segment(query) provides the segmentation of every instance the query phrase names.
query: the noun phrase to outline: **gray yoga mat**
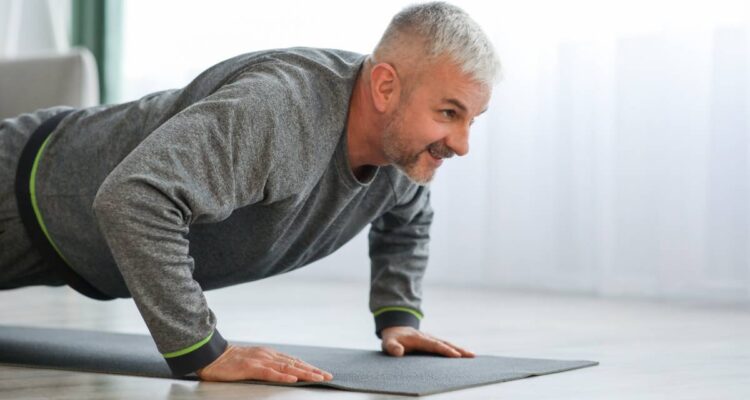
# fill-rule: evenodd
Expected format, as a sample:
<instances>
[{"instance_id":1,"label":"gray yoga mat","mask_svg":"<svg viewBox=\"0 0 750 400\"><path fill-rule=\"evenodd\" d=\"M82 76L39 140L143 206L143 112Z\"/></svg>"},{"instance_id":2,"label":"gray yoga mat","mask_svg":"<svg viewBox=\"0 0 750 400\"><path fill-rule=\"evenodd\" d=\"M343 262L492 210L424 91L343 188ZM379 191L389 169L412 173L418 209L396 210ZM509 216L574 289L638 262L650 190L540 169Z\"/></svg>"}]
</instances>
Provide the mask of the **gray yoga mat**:
<instances>
[{"instance_id":1,"label":"gray yoga mat","mask_svg":"<svg viewBox=\"0 0 750 400\"><path fill-rule=\"evenodd\" d=\"M598 362L504 357L479 355L474 358L450 358L426 354L409 354L400 358L392 357L377 351L262 343L232 342L238 344L263 345L299 358L334 375L334 380L324 383L275 384L286 386L323 386L346 390L390 394L419 396L548 374L597 365ZM0 363L68 370L166 378L171 378L170 371L155 346L150 336L80 330L0 326ZM246 381L246 383L271 384L267 382Z\"/></svg>"}]
</instances>

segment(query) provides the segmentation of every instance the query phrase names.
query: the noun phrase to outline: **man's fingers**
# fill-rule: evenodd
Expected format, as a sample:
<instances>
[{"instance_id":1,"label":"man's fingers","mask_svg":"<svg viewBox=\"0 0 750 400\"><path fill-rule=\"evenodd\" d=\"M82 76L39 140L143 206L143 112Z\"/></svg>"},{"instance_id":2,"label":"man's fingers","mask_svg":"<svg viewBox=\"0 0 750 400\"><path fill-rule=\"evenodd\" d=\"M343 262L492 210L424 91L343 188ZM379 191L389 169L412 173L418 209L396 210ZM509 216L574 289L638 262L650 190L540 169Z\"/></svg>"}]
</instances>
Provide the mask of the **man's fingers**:
<instances>
[{"instance_id":1,"label":"man's fingers","mask_svg":"<svg viewBox=\"0 0 750 400\"><path fill-rule=\"evenodd\" d=\"M436 352L443 355L451 357L461 357L461 353L452 347L442 342L437 340L433 340L432 342L435 346L437 350Z\"/></svg>"},{"instance_id":2,"label":"man's fingers","mask_svg":"<svg viewBox=\"0 0 750 400\"><path fill-rule=\"evenodd\" d=\"M419 350L439 354L450 357L460 357L464 354L450 345L428 335L420 335L418 336L412 336L404 337L402 343L395 338L390 338L383 342L383 349L388 353L394 356L401 356L410 351Z\"/></svg>"},{"instance_id":3,"label":"man's fingers","mask_svg":"<svg viewBox=\"0 0 750 400\"><path fill-rule=\"evenodd\" d=\"M330 380L334 377L331 373L322 370L307 363L302 360L289 356L285 354L279 353L279 361L290 363L294 366L301 369L323 376L326 380Z\"/></svg>"},{"instance_id":4,"label":"man's fingers","mask_svg":"<svg viewBox=\"0 0 750 400\"><path fill-rule=\"evenodd\" d=\"M284 373L278 371L273 368L267 367L259 367L254 371L253 378L254 379L260 378L261 380L275 382L292 383L297 382L298 378L296 376Z\"/></svg>"},{"instance_id":5,"label":"man's fingers","mask_svg":"<svg viewBox=\"0 0 750 400\"><path fill-rule=\"evenodd\" d=\"M264 347L236 347L230 345L220 357L209 365L199 370L198 375L202 380L217 381L259 380L276 382L293 383L299 381L308 381L317 382L333 379L332 375L314 367L300 360Z\"/></svg>"},{"instance_id":6,"label":"man's fingers","mask_svg":"<svg viewBox=\"0 0 750 400\"><path fill-rule=\"evenodd\" d=\"M405 347L394 338L390 338L383 343L383 348L388 354L399 357L404 355L405 351Z\"/></svg>"},{"instance_id":7,"label":"man's fingers","mask_svg":"<svg viewBox=\"0 0 750 400\"><path fill-rule=\"evenodd\" d=\"M459 352L463 357L467 357L471 358L475 356L476 355L472 352L461 347L455 345L449 342L444 340L439 340L442 342L453 348Z\"/></svg>"},{"instance_id":8,"label":"man's fingers","mask_svg":"<svg viewBox=\"0 0 750 400\"><path fill-rule=\"evenodd\" d=\"M384 351L391 355L399 356L412 351L422 351L439 354L449 357L475 357L474 353L446 341L441 340L431 335L421 332L416 333L389 336L384 340L382 346Z\"/></svg>"},{"instance_id":9,"label":"man's fingers","mask_svg":"<svg viewBox=\"0 0 750 400\"><path fill-rule=\"evenodd\" d=\"M444 344L458 352L462 357L467 357L471 358L476 355L472 352L456 345L446 340L443 340L429 334L423 332L423 335L435 341L440 342Z\"/></svg>"},{"instance_id":10,"label":"man's fingers","mask_svg":"<svg viewBox=\"0 0 750 400\"><path fill-rule=\"evenodd\" d=\"M269 361L264 365L274 369L281 373L292 375L296 377L301 380L319 382L325 380L325 377L321 374L317 374L305 369L299 368L289 363L281 361Z\"/></svg>"},{"instance_id":11,"label":"man's fingers","mask_svg":"<svg viewBox=\"0 0 750 400\"><path fill-rule=\"evenodd\" d=\"M461 353L450 346L436 339L429 337L425 336L420 338L419 344L416 347L421 350L439 354L450 357L461 357Z\"/></svg>"}]
</instances>

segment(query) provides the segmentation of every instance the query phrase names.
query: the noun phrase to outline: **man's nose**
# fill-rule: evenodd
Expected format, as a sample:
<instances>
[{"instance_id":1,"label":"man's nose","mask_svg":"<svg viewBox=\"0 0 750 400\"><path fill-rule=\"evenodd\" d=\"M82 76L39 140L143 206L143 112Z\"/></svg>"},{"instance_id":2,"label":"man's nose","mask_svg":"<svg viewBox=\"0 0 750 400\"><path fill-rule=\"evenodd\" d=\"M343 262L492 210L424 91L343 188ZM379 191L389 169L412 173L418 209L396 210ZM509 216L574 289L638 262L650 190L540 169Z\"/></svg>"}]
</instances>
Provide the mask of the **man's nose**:
<instances>
[{"instance_id":1,"label":"man's nose","mask_svg":"<svg viewBox=\"0 0 750 400\"><path fill-rule=\"evenodd\" d=\"M463 156L467 154L469 150L469 127L467 126L458 129L446 138L446 144L455 154L459 156Z\"/></svg>"}]
</instances>

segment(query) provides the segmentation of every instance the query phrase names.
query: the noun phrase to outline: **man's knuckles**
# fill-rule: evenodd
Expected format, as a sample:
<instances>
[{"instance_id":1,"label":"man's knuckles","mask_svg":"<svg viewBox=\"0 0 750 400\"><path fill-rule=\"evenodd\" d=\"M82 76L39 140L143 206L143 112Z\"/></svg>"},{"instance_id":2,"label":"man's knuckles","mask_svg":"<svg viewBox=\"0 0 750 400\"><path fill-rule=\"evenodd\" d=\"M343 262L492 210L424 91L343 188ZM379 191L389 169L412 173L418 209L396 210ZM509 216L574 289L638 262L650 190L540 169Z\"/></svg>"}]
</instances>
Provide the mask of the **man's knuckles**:
<instances>
[{"instance_id":1,"label":"man's knuckles","mask_svg":"<svg viewBox=\"0 0 750 400\"><path fill-rule=\"evenodd\" d=\"M243 348L246 350L246 354L252 357L263 358L268 358L274 356L276 352L268 347L251 347L247 348Z\"/></svg>"}]
</instances>

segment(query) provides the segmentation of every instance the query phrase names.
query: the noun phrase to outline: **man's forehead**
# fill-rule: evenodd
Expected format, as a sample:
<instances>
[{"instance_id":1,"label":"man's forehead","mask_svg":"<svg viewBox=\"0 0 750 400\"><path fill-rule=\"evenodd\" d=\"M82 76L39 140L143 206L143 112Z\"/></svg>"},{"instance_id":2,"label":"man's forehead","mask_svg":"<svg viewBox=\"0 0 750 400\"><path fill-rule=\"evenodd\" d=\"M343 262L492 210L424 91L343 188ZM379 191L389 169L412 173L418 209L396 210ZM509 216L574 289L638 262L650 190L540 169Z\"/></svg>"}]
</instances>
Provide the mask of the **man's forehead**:
<instances>
[{"instance_id":1,"label":"man's forehead","mask_svg":"<svg viewBox=\"0 0 750 400\"><path fill-rule=\"evenodd\" d=\"M478 115L485 111L491 95L491 88L478 82L462 70L459 65L446 57L432 62L422 63L417 85L427 89L431 97L430 102L448 103L465 112L474 112Z\"/></svg>"},{"instance_id":2,"label":"man's forehead","mask_svg":"<svg viewBox=\"0 0 750 400\"><path fill-rule=\"evenodd\" d=\"M478 82L475 78L465 71L458 65L454 62L449 60L443 60L443 61L435 63L434 68L431 72L435 78L441 81L443 87L452 90L456 90L482 98L491 90L488 86Z\"/></svg>"}]
</instances>

